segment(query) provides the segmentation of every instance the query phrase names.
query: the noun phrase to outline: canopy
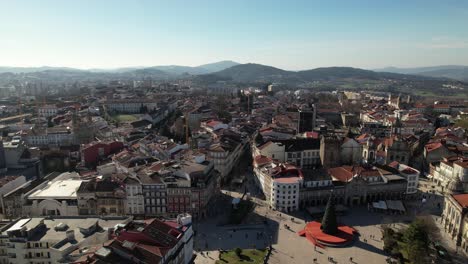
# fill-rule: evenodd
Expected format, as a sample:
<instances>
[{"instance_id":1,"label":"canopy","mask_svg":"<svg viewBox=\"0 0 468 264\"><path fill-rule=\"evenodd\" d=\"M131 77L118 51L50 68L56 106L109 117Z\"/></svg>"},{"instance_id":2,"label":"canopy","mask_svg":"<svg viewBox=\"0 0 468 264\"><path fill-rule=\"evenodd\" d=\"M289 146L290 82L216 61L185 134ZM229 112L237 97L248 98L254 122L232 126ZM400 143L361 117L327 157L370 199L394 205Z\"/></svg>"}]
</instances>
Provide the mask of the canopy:
<instances>
[{"instance_id":1,"label":"canopy","mask_svg":"<svg viewBox=\"0 0 468 264\"><path fill-rule=\"evenodd\" d=\"M373 202L373 207L378 209L387 210L387 203L386 205L385 201L380 201L376 202Z\"/></svg>"}]
</instances>

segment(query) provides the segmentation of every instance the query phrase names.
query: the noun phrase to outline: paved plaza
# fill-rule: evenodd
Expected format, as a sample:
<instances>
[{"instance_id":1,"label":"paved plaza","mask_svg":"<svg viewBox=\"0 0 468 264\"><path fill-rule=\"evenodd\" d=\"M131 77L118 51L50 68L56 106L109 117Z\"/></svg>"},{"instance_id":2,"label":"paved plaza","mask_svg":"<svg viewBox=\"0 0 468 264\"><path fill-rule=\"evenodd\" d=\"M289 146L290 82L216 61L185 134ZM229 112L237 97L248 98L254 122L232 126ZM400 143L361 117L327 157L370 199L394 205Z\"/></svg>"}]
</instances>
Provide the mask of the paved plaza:
<instances>
[{"instance_id":1,"label":"paved plaza","mask_svg":"<svg viewBox=\"0 0 468 264\"><path fill-rule=\"evenodd\" d=\"M369 212L364 207L352 208L348 214L337 219L341 222L353 226L359 231L360 235L352 245L342 248L327 248L314 250L314 246L306 238L298 236L297 232L305 226L306 221L313 220L309 217L305 218L303 212L296 215L288 215L272 211L261 205L257 205L250 218L253 223L234 226L219 226L219 217L198 223L194 226L197 231L195 247L197 255L194 263L214 263L219 257L218 249L232 249L236 247L247 248L264 248L271 243L274 249L268 263L310 263L315 257L318 263L328 263L328 257L332 257L339 263L350 263L348 258L352 257L354 263L365 263L371 260L371 263L385 263L386 257L382 250L383 244L381 240L380 223L393 223L393 217L383 214ZM285 224L289 226L289 229L285 228ZM264 224L265 219L268 224ZM371 236L375 236L374 240Z\"/></svg>"},{"instance_id":2,"label":"paved plaza","mask_svg":"<svg viewBox=\"0 0 468 264\"><path fill-rule=\"evenodd\" d=\"M438 190L431 187L430 183L424 182L421 192L428 200L423 204L419 198L411 202L407 202L407 215L391 215L383 213L369 212L366 207L351 207L345 215L338 216L338 222L354 227L360 234L351 245L339 248L316 248L306 238L298 236L297 232L304 228L307 221L317 220L302 211L289 215L270 210L261 199L251 198L256 205L254 210L247 218L245 224L234 226L221 224L227 215L220 215L194 224L197 231L195 242L195 249L197 256L194 263L214 263L219 257L219 249L229 250L237 247L244 248L265 248L271 243L274 248L268 262L273 264L288 263L313 263L315 258L317 263L386 263L387 256L383 251L382 231L382 225L389 225L395 229L403 229L417 216L426 215L434 218L436 222L441 219L436 215L440 214L441 209L438 204L443 204L443 195L437 191L425 193L429 190ZM441 231L444 246L452 253L456 250L452 240ZM231 189L222 193L229 197L240 197L243 187L236 190ZM465 263L463 256L455 256L453 263ZM221 213L227 213L230 205L226 204ZM250 191L254 186L247 186ZM329 257L333 257L333 261L329 261ZM284 226L289 225L289 229Z\"/></svg>"}]
</instances>

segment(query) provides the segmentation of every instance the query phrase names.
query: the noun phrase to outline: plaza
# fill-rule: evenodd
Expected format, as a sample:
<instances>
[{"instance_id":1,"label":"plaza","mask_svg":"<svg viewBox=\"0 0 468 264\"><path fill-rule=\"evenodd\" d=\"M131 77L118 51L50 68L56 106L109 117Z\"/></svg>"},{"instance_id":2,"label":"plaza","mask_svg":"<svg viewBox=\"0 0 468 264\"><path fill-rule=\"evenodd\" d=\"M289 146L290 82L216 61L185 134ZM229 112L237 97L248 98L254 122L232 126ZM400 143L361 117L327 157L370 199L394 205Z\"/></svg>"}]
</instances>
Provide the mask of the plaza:
<instances>
[{"instance_id":1,"label":"plaza","mask_svg":"<svg viewBox=\"0 0 468 264\"><path fill-rule=\"evenodd\" d=\"M405 202L407 213L403 215L397 215L368 211L366 206L350 207L346 214L338 215L337 219L339 223L351 226L357 230L359 234L353 243L344 247L328 247L322 248L316 247L306 239L297 235L305 226L307 222L317 220L303 211L299 211L292 214L287 214L269 209L263 200L252 197L255 207L243 224L233 226L220 224L221 219L226 216L221 215L195 224L195 229L197 233L195 241L195 249L197 256L194 263L215 263L219 258L219 249L230 250L237 247L244 248L264 248L271 244L273 249L268 262L273 264L288 263L313 263L314 258L319 263L386 263L387 256L383 250L382 231L382 226L388 225L396 230L404 230L416 216L432 216L440 229L440 214L441 210L438 205L443 203L443 196L435 189L433 193L428 191L434 189L423 182L420 197L426 197L426 202L422 204L421 199ZM456 248L453 242L441 229L441 242L452 254L452 263L464 263L464 256L455 254ZM241 197L240 189L223 192L231 197ZM252 185L247 187L248 191L253 189ZM334 260L329 260L330 256Z\"/></svg>"}]
</instances>

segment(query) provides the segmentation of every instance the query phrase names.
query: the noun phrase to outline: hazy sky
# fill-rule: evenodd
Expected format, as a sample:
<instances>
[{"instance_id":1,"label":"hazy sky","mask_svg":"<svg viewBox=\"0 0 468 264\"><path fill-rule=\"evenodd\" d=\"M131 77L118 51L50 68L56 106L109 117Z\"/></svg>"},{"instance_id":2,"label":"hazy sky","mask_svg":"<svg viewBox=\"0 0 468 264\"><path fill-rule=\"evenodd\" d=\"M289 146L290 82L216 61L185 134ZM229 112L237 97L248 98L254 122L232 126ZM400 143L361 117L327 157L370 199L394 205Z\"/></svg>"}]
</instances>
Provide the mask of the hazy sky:
<instances>
[{"instance_id":1,"label":"hazy sky","mask_svg":"<svg viewBox=\"0 0 468 264\"><path fill-rule=\"evenodd\" d=\"M170 0L164 1L72 0L0 0L0 66L64 66L84 68L102 68L175 64L192 66L222 60L233 60L243 63L252 62L266 64L286 69L302 69L326 66L350 66L368 68L391 66L403 67L454 64L468 65L468 1L433 0L359 0L324 1L264 0Z\"/></svg>"}]
</instances>

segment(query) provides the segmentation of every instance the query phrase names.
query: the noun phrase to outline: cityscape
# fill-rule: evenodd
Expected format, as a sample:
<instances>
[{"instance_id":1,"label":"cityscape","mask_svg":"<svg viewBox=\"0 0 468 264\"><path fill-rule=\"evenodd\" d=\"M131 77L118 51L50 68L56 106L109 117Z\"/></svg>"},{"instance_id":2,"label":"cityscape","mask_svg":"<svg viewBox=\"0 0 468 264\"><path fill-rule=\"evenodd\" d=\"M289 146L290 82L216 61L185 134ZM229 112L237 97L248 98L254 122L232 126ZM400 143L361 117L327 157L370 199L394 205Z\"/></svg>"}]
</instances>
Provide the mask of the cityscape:
<instances>
[{"instance_id":1,"label":"cityscape","mask_svg":"<svg viewBox=\"0 0 468 264\"><path fill-rule=\"evenodd\" d=\"M468 65L468 40L465 35L468 22L468 5L464 3L421 2L337 1L239 1L235 3L164 1L22 1L0 2L2 38L0 56L0 264L109 264L113 263L168 264L399 263L403 264L448 263L468 263ZM424 45L412 44L415 38Z\"/></svg>"}]
</instances>

